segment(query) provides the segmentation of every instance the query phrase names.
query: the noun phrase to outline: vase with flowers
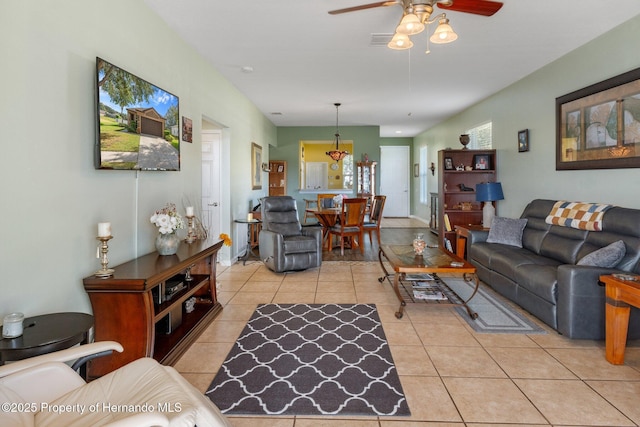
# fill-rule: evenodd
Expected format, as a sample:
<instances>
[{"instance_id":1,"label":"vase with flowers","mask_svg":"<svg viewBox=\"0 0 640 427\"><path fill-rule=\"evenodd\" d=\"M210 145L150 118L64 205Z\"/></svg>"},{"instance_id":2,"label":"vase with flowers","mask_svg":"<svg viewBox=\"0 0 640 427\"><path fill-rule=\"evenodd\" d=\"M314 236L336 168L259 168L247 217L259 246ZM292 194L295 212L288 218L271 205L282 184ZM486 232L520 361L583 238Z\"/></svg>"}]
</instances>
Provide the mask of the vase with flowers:
<instances>
[{"instance_id":1,"label":"vase with flowers","mask_svg":"<svg viewBox=\"0 0 640 427\"><path fill-rule=\"evenodd\" d=\"M177 212L176 205L172 203L168 203L165 207L155 212L150 218L150 222L157 226L159 232L155 242L157 252L161 255L174 255L177 251L180 241L176 231L185 227L182 216Z\"/></svg>"}]
</instances>

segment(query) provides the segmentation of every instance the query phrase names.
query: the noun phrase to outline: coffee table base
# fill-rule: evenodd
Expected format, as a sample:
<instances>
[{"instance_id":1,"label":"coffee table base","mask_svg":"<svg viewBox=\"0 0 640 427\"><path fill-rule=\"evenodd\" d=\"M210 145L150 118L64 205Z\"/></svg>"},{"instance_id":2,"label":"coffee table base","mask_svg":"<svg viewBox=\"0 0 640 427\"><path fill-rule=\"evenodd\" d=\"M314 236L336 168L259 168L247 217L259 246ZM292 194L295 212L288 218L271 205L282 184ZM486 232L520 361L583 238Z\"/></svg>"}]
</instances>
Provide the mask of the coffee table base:
<instances>
[{"instance_id":1,"label":"coffee table base","mask_svg":"<svg viewBox=\"0 0 640 427\"><path fill-rule=\"evenodd\" d=\"M461 273L463 279L467 282L474 281L474 288L472 294L468 299L464 300L454 291L434 272L425 270L420 273L432 275L431 287L438 290L444 294L447 300L423 300L425 303L458 306L463 306L472 319L477 319L478 314L469 307L468 303L477 293L479 286L479 279L475 273ZM381 284L386 280L391 284L400 304L395 316L400 320L403 316L407 303L401 291L401 287L412 302L416 302L412 295L406 287L405 283L411 283L412 280L406 280L407 274L403 272L389 272L384 265L383 257L387 258L384 252L380 249L379 254L379 261L384 273L378 280Z\"/></svg>"}]
</instances>

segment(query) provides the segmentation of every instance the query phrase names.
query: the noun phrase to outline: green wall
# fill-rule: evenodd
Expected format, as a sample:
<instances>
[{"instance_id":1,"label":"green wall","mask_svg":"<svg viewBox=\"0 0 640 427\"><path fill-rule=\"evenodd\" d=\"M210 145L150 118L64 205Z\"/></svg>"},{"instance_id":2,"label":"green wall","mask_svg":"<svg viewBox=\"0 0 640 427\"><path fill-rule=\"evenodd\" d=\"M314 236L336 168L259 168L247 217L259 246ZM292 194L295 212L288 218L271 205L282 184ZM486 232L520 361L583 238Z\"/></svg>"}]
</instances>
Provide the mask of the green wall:
<instances>
[{"instance_id":1,"label":"green wall","mask_svg":"<svg viewBox=\"0 0 640 427\"><path fill-rule=\"evenodd\" d=\"M316 195L300 193L299 188L299 166L298 149L300 140L333 140L335 132L335 127L277 127L277 147L270 147L270 159L286 160L288 169L287 182L287 193L296 199L298 203L299 216L301 217L305 207L304 198L314 199ZM379 127L375 126L341 127L339 129L342 140L354 142L354 161L360 161L366 152L371 160L379 160L380 152L379 148L380 144ZM350 195L355 196L356 186L354 181L354 188Z\"/></svg>"},{"instance_id":2,"label":"green wall","mask_svg":"<svg viewBox=\"0 0 640 427\"><path fill-rule=\"evenodd\" d=\"M530 199L540 198L609 203L632 208L640 208L637 185L640 180L640 169L628 169L555 171L556 124L555 119L555 98L633 69L640 67L640 56L635 54L640 36L640 15L546 66L441 124L417 136L414 141L414 156L417 158L421 146L428 146L429 161L437 161L437 151L449 147L459 147L458 137L464 130L488 121L493 122L493 144L497 151L498 180L502 182L506 200L498 202L498 213L503 216L518 217ZM517 133L523 129L529 129L530 152L519 153L517 149ZM423 218L429 218L428 206L415 203L414 214ZM433 177L428 173L430 191L437 191L437 175Z\"/></svg>"},{"instance_id":3,"label":"green wall","mask_svg":"<svg viewBox=\"0 0 640 427\"><path fill-rule=\"evenodd\" d=\"M207 63L140 0L66 0L48 1L3 1L0 49L3 58L2 79L3 166L0 170L0 195L3 205L0 232L0 317L12 311L21 311L27 316L59 311L92 311L81 280L100 268L96 255L97 222L112 222L114 238L109 242L109 265L116 265L152 251L157 229L148 221L152 213L172 201L182 208L186 200L199 203L201 192L201 151L200 134L202 119L206 118L224 128L220 175L223 186L220 200L224 231L239 241L233 218L245 217L250 200L262 197L264 190L251 191L251 142L262 145L267 159L269 144L276 144L276 128L254 105ZM95 64L97 55L178 96L180 101L180 114L193 119L193 143L181 143L181 172L147 172L94 170L93 149L95 141ZM240 250L236 242L232 248L223 248L220 259L228 261Z\"/></svg>"}]
</instances>

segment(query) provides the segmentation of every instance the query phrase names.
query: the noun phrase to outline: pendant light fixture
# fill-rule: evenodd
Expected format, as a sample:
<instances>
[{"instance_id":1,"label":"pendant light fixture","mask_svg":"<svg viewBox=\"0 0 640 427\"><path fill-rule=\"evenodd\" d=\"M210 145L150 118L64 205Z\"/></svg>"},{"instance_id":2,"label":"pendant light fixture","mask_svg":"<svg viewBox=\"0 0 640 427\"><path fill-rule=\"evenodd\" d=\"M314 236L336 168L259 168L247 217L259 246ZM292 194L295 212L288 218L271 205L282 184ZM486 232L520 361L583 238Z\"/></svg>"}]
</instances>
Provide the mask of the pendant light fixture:
<instances>
[{"instance_id":1,"label":"pendant light fixture","mask_svg":"<svg viewBox=\"0 0 640 427\"><path fill-rule=\"evenodd\" d=\"M331 150L325 153L332 159L337 162L345 158L349 153L343 150L340 150L339 145L340 139L338 117L338 110L341 104L339 103L335 103L336 111L336 125L335 142L336 146L335 150Z\"/></svg>"}]
</instances>

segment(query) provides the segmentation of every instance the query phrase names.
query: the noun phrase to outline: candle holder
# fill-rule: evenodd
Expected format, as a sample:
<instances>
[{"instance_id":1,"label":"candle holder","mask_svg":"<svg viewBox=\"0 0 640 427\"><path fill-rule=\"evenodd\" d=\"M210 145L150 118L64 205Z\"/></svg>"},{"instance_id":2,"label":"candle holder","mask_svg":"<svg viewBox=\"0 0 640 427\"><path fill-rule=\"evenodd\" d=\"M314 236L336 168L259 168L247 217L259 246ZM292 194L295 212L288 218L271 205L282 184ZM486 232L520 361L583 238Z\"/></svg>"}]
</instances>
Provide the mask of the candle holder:
<instances>
[{"instance_id":1,"label":"candle holder","mask_svg":"<svg viewBox=\"0 0 640 427\"><path fill-rule=\"evenodd\" d=\"M192 265L188 267L185 272L185 276L184 280L188 282L191 282L193 279L193 277L191 273L191 269L195 266L193 265Z\"/></svg>"},{"instance_id":2,"label":"candle holder","mask_svg":"<svg viewBox=\"0 0 640 427\"><path fill-rule=\"evenodd\" d=\"M194 220L195 216L191 215L193 216L186 216L188 224L188 227L187 236L185 240L186 243L193 243L197 238L195 231L194 224Z\"/></svg>"},{"instance_id":3,"label":"candle holder","mask_svg":"<svg viewBox=\"0 0 640 427\"><path fill-rule=\"evenodd\" d=\"M102 268L94 273L95 276L100 277L109 277L113 275L115 269L108 269L108 259L107 255L108 251L108 241L114 237L112 236L98 236L97 239L101 241L100 252L100 256Z\"/></svg>"}]
</instances>

